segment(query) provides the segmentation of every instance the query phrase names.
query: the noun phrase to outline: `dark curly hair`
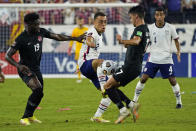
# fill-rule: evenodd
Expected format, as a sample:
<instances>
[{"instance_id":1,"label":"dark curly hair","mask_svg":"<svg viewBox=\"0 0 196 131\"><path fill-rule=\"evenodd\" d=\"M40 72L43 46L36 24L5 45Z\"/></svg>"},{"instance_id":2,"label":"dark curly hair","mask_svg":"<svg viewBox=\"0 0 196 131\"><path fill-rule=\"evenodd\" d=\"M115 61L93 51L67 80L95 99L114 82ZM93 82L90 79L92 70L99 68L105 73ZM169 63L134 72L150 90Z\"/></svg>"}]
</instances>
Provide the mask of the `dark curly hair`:
<instances>
[{"instance_id":1,"label":"dark curly hair","mask_svg":"<svg viewBox=\"0 0 196 131\"><path fill-rule=\"evenodd\" d=\"M27 24L31 23L38 19L39 19L39 15L36 13L30 13L26 14L24 18L24 22Z\"/></svg>"}]
</instances>

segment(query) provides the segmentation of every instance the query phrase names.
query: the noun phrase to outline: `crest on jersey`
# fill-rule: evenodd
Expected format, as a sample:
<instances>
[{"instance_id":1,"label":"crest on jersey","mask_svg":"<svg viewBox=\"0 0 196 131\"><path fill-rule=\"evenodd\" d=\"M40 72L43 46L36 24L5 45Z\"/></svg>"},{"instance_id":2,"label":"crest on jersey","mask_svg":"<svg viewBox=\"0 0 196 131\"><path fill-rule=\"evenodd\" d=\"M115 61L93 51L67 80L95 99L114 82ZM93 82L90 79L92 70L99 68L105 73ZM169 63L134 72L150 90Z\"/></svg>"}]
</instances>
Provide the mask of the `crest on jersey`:
<instances>
[{"instance_id":1,"label":"crest on jersey","mask_svg":"<svg viewBox=\"0 0 196 131\"><path fill-rule=\"evenodd\" d=\"M42 41L42 37L40 36L38 36L38 41L42 42L40 41Z\"/></svg>"},{"instance_id":2,"label":"crest on jersey","mask_svg":"<svg viewBox=\"0 0 196 131\"><path fill-rule=\"evenodd\" d=\"M142 36L142 32L141 31L137 31L137 34L136 35L141 37Z\"/></svg>"}]
</instances>

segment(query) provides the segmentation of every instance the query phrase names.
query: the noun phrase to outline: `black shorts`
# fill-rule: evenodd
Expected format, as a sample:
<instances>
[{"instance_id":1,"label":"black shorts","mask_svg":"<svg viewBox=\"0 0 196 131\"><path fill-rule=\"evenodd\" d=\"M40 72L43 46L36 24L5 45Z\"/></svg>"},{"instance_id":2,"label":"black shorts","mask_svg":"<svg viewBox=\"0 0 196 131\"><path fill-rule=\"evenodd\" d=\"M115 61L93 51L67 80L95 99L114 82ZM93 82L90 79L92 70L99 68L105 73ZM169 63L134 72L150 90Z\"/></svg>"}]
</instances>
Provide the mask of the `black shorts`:
<instances>
[{"instance_id":1,"label":"black shorts","mask_svg":"<svg viewBox=\"0 0 196 131\"><path fill-rule=\"evenodd\" d=\"M113 74L113 78L118 82L120 82L120 85L123 86L127 85L127 84L139 76L141 72L142 71L137 69L135 70L134 70L136 68L131 68L129 69L133 69L132 71L128 70L130 71L125 71L121 68L120 68Z\"/></svg>"},{"instance_id":2,"label":"black shorts","mask_svg":"<svg viewBox=\"0 0 196 131\"><path fill-rule=\"evenodd\" d=\"M21 72L18 70L18 73L22 80L27 84L32 77L37 76L38 79L42 86L43 88L43 78L41 73L40 70L33 71L31 70L32 75L30 76L25 75Z\"/></svg>"}]
</instances>

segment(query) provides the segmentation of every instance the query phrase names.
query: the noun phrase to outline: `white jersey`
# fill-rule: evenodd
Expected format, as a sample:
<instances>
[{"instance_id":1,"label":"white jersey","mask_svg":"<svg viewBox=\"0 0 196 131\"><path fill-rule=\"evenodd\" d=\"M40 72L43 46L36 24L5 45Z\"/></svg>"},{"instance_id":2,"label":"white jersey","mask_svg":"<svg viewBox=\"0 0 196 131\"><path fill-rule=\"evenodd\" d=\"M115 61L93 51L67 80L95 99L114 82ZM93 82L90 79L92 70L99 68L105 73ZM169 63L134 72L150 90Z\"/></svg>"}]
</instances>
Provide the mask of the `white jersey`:
<instances>
[{"instance_id":1,"label":"white jersey","mask_svg":"<svg viewBox=\"0 0 196 131\"><path fill-rule=\"evenodd\" d=\"M158 64L173 64L172 53L172 40L177 39L178 39L178 36L176 30L174 26L168 23L165 23L164 27L160 28L155 25L155 23L148 27L150 32L150 37L151 45L149 47L149 52L150 52L148 60L150 62Z\"/></svg>"},{"instance_id":2,"label":"white jersey","mask_svg":"<svg viewBox=\"0 0 196 131\"><path fill-rule=\"evenodd\" d=\"M82 46L80 52L78 63L79 67L79 69L86 60L94 59L98 59L100 53L100 49L103 44L102 37L102 35L99 35L97 31L93 26L92 28L90 28L87 32L87 36L89 36L93 37L95 45L97 46L94 48L89 47L86 43L86 40Z\"/></svg>"}]
</instances>

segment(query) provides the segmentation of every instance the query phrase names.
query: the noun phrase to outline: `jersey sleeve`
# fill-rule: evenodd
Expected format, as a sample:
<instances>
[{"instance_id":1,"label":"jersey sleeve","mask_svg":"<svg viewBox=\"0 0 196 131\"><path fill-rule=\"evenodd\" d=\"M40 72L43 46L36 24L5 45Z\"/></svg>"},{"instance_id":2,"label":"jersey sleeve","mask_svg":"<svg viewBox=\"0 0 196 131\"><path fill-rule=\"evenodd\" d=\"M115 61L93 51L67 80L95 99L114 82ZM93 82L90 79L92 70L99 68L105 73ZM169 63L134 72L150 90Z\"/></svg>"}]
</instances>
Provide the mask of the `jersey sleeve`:
<instances>
[{"instance_id":1,"label":"jersey sleeve","mask_svg":"<svg viewBox=\"0 0 196 131\"><path fill-rule=\"evenodd\" d=\"M135 28L135 31L134 36L137 36L141 38L141 40L143 36L143 32L141 28Z\"/></svg>"},{"instance_id":2,"label":"jersey sleeve","mask_svg":"<svg viewBox=\"0 0 196 131\"><path fill-rule=\"evenodd\" d=\"M50 35L50 31L47 30L43 28L40 29L43 35L43 37L47 38L51 38Z\"/></svg>"},{"instance_id":3,"label":"jersey sleeve","mask_svg":"<svg viewBox=\"0 0 196 131\"><path fill-rule=\"evenodd\" d=\"M87 37L91 37L95 38L95 36L93 32L91 31L87 31Z\"/></svg>"},{"instance_id":4,"label":"jersey sleeve","mask_svg":"<svg viewBox=\"0 0 196 131\"><path fill-rule=\"evenodd\" d=\"M17 50L19 50L21 47L22 43L21 36L17 37L15 40L15 42L10 46L13 48Z\"/></svg>"},{"instance_id":5,"label":"jersey sleeve","mask_svg":"<svg viewBox=\"0 0 196 131\"><path fill-rule=\"evenodd\" d=\"M175 27L171 25L171 35L173 40L174 38L174 40L179 38L178 33L177 35L176 28Z\"/></svg>"},{"instance_id":6,"label":"jersey sleeve","mask_svg":"<svg viewBox=\"0 0 196 131\"><path fill-rule=\"evenodd\" d=\"M150 43L153 42L153 25L152 24L148 26L149 31L149 35Z\"/></svg>"},{"instance_id":7,"label":"jersey sleeve","mask_svg":"<svg viewBox=\"0 0 196 131\"><path fill-rule=\"evenodd\" d=\"M96 39L97 39L96 32L94 32L94 31L91 27L91 29L87 31L87 37L92 37L94 40L95 46L97 44Z\"/></svg>"}]
</instances>

